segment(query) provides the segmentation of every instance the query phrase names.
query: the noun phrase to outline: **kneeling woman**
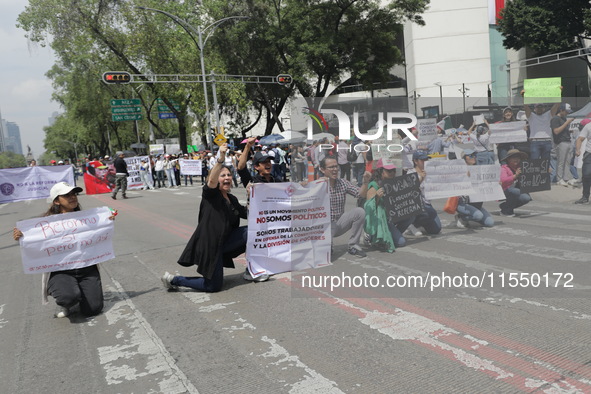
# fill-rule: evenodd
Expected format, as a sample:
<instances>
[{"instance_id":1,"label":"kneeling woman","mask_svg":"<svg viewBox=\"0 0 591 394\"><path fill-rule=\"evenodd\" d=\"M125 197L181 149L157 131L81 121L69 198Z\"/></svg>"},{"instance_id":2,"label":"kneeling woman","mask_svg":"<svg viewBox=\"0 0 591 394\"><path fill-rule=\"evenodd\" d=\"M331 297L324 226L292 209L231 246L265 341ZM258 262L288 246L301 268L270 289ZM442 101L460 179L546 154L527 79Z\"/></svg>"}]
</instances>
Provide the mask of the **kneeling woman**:
<instances>
[{"instance_id":1,"label":"kneeling woman","mask_svg":"<svg viewBox=\"0 0 591 394\"><path fill-rule=\"evenodd\" d=\"M521 161L528 158L527 154L516 149L510 149L502 161L508 163L501 166L501 184L506 197L506 201L500 204L501 212L501 216L515 216L514 209L522 206L528 203L532 200L531 196L527 193L522 193L520 189L519 178L521 174Z\"/></svg>"},{"instance_id":2,"label":"kneeling woman","mask_svg":"<svg viewBox=\"0 0 591 394\"><path fill-rule=\"evenodd\" d=\"M201 201L197 228L178 261L180 265L187 266L198 265L197 271L203 277L194 277L174 276L167 271L161 279L167 289L176 290L178 286L187 287L206 292L216 292L222 289L223 281L223 267L235 268L232 259L245 251L247 238L247 226L240 227L240 218L247 218L247 209L238 202L237 198L230 193L232 186L232 174L230 169L223 165L228 146L225 144L220 147L220 155L215 165L210 172L207 183L204 187Z\"/></svg>"}]
</instances>

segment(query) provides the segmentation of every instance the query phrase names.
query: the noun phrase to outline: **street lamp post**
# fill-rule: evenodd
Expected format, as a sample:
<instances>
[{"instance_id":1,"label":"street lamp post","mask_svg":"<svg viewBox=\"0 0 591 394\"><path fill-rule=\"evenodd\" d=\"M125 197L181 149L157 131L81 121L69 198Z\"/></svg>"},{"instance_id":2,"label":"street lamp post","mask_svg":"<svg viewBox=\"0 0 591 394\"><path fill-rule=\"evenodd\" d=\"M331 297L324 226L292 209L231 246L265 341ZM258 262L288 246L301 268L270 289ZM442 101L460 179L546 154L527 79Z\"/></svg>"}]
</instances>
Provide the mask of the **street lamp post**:
<instances>
[{"instance_id":1,"label":"street lamp post","mask_svg":"<svg viewBox=\"0 0 591 394\"><path fill-rule=\"evenodd\" d=\"M203 84L207 125L206 134L207 141L210 149L212 148L213 139L211 135L211 122L209 108L208 94L205 70L204 57L204 47L207 41L215 29L218 25L232 19L244 19L249 17L241 16L234 16L223 18L211 23L202 30L200 24L196 29L189 23L175 15L162 10L141 6L136 7L136 8L160 13L169 17L183 28L195 43L199 50L200 54L201 72ZM206 37L203 41L203 33L210 29L213 29ZM214 109L215 113L215 119L219 118L217 105ZM195 39L194 34L197 34L197 42ZM216 123L216 130L220 126Z\"/></svg>"},{"instance_id":2,"label":"street lamp post","mask_svg":"<svg viewBox=\"0 0 591 394\"><path fill-rule=\"evenodd\" d=\"M462 93L463 97L463 112L466 112L466 106L465 101L467 94L466 94L470 89L465 87L465 85L466 84L462 83L462 89L457 89Z\"/></svg>"},{"instance_id":3,"label":"street lamp post","mask_svg":"<svg viewBox=\"0 0 591 394\"><path fill-rule=\"evenodd\" d=\"M443 105L442 88L442 83L440 82L436 82L433 84L439 87L440 97L440 104L441 114L439 115L443 116L444 111L443 109Z\"/></svg>"}]
</instances>

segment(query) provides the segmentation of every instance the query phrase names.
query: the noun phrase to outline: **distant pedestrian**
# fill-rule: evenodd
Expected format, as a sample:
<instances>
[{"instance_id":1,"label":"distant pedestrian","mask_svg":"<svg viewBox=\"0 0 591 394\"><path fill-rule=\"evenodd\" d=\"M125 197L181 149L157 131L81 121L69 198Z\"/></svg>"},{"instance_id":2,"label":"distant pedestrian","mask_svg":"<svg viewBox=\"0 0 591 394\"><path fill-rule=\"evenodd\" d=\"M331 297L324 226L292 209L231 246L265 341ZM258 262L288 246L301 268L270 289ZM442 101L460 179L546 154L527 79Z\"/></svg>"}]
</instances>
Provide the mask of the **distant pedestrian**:
<instances>
[{"instance_id":1,"label":"distant pedestrian","mask_svg":"<svg viewBox=\"0 0 591 394\"><path fill-rule=\"evenodd\" d=\"M124 159L124 152L117 152L117 159L115 159L114 164L115 169L116 173L115 189L113 190L112 199L116 200L118 192L121 188L122 196L125 199L129 198L126 196L127 184L127 178L129 175L127 168L127 164Z\"/></svg>"}]
</instances>

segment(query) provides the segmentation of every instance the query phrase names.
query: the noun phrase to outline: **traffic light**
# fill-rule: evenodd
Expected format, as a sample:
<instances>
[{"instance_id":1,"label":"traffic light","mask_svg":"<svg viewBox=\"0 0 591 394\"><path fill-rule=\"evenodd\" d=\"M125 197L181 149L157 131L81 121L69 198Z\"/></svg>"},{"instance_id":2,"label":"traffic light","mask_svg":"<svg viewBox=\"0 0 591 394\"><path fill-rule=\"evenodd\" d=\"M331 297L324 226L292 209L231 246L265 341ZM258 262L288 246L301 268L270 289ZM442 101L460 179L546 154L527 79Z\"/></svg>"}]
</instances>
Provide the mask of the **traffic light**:
<instances>
[{"instance_id":1,"label":"traffic light","mask_svg":"<svg viewBox=\"0 0 591 394\"><path fill-rule=\"evenodd\" d=\"M285 74L281 74L277 76L277 83L281 85L287 86L291 85L292 81L292 79L291 75Z\"/></svg>"},{"instance_id":2,"label":"traffic light","mask_svg":"<svg viewBox=\"0 0 591 394\"><path fill-rule=\"evenodd\" d=\"M131 77L130 73L126 72L121 72L117 71L119 72L104 72L102 78L104 83L109 84L129 84L131 81Z\"/></svg>"}]
</instances>

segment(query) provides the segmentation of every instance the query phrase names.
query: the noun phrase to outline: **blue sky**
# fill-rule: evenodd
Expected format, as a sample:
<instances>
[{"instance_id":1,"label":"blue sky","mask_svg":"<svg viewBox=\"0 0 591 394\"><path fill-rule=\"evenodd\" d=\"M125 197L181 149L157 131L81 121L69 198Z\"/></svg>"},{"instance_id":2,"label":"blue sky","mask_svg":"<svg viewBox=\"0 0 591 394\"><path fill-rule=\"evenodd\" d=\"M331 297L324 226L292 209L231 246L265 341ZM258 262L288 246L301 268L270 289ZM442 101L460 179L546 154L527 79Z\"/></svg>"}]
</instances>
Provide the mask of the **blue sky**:
<instances>
[{"instance_id":1,"label":"blue sky","mask_svg":"<svg viewBox=\"0 0 591 394\"><path fill-rule=\"evenodd\" d=\"M43 145L44 134L43 127L48 126L50 117L54 111L62 112L59 105L51 100L52 88L50 80L44 74L54 65L54 58L51 50L29 42L25 37L25 31L16 28L16 19L29 2L25 0L0 0L0 76L0 111L3 119L17 123L20 129L23 150L26 154L28 144L36 158L44 152Z\"/></svg>"}]
</instances>

